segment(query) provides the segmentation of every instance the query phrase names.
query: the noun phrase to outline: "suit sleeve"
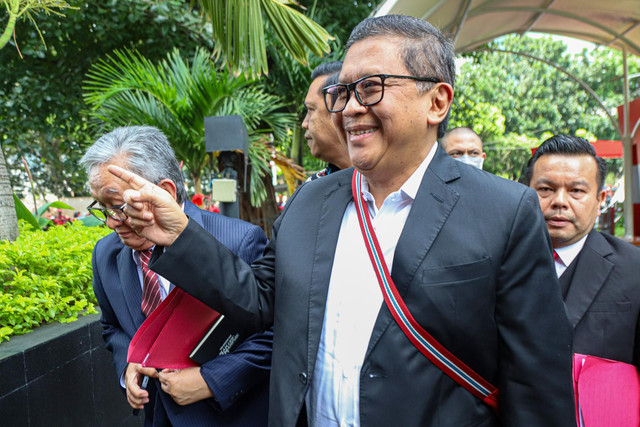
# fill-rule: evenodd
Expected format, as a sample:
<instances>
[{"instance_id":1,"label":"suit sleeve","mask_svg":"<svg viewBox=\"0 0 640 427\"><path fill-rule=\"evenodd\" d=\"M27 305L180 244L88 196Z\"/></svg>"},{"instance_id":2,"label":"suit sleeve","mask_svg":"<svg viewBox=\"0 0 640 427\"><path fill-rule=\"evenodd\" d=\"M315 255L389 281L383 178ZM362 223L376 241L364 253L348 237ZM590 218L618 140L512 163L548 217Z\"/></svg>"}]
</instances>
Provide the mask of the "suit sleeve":
<instances>
[{"instance_id":1,"label":"suit sleeve","mask_svg":"<svg viewBox=\"0 0 640 427\"><path fill-rule=\"evenodd\" d=\"M250 265L231 251L193 220L189 220L188 225L170 247L165 248L164 252L155 251L150 263L150 268L196 298L245 327L251 332L260 332L272 326L273 318L275 272L275 255L278 224L285 212L287 207L274 224L273 237L266 246L263 256ZM193 252L192 248L201 248Z\"/></svg>"},{"instance_id":2,"label":"suit sleeve","mask_svg":"<svg viewBox=\"0 0 640 427\"><path fill-rule=\"evenodd\" d=\"M122 378L127 365L127 355L130 339L127 333L122 329L115 313L107 297L102 283L101 274L105 272L99 267L104 264L97 261L102 258L99 253L102 246L100 240L94 248L92 257L93 279L93 289L101 310L101 315L100 322L103 329L102 336L106 343L106 348L113 353L113 362L117 372L118 378Z\"/></svg>"},{"instance_id":3,"label":"suit sleeve","mask_svg":"<svg viewBox=\"0 0 640 427\"><path fill-rule=\"evenodd\" d=\"M220 356L202 365L200 372L215 398L207 400L215 409L224 411L245 394L256 386L268 380L270 372L273 336L272 329L267 331L254 334L237 347L232 353ZM265 234L259 227L250 227L239 243L236 254L245 261L250 262L262 255L267 241Z\"/></svg>"},{"instance_id":4,"label":"suit sleeve","mask_svg":"<svg viewBox=\"0 0 640 427\"><path fill-rule=\"evenodd\" d=\"M571 327L567 318L553 264L550 242L535 193L527 188L517 210L499 272L496 307L496 317L499 334L499 356L500 376L498 386L500 390L499 403L506 426L574 426L575 422L572 383Z\"/></svg>"}]
</instances>

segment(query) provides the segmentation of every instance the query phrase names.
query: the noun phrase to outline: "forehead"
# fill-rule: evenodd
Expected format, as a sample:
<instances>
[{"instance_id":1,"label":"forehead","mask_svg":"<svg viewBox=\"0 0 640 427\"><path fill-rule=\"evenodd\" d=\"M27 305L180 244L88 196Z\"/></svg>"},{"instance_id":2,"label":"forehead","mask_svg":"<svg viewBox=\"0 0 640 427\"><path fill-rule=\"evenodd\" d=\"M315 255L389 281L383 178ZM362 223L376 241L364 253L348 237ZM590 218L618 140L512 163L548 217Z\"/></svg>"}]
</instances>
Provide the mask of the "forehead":
<instances>
[{"instance_id":1,"label":"forehead","mask_svg":"<svg viewBox=\"0 0 640 427\"><path fill-rule=\"evenodd\" d=\"M401 38L397 37L383 37L377 36L363 39L353 44L348 51L344 60L340 75L340 82L349 82L354 81L361 77L373 74L407 74L407 69L400 55L400 50Z\"/></svg>"},{"instance_id":2,"label":"forehead","mask_svg":"<svg viewBox=\"0 0 640 427\"><path fill-rule=\"evenodd\" d=\"M538 158L534 165L532 179L540 179L577 180L581 180L586 181L595 185L597 180L597 174L598 170L596 161L592 156L586 155L552 154L545 154Z\"/></svg>"},{"instance_id":3,"label":"forehead","mask_svg":"<svg viewBox=\"0 0 640 427\"><path fill-rule=\"evenodd\" d=\"M473 134L469 133L460 133L458 134L453 134L448 136L446 141L447 148L454 147L476 148L480 150L482 149L482 143L479 137Z\"/></svg>"},{"instance_id":4,"label":"forehead","mask_svg":"<svg viewBox=\"0 0 640 427\"><path fill-rule=\"evenodd\" d=\"M325 85L328 76L320 76L313 80L309 88L305 99L305 103L315 102L323 97L321 90Z\"/></svg>"},{"instance_id":5,"label":"forehead","mask_svg":"<svg viewBox=\"0 0 640 427\"><path fill-rule=\"evenodd\" d=\"M121 162L116 161L107 164L96 166L91 170L88 180L91 194L99 202L106 205L113 204L113 200L120 201L122 198L122 193L131 187L128 184L116 177L107 170L107 165L114 164L121 167L126 166Z\"/></svg>"}]
</instances>

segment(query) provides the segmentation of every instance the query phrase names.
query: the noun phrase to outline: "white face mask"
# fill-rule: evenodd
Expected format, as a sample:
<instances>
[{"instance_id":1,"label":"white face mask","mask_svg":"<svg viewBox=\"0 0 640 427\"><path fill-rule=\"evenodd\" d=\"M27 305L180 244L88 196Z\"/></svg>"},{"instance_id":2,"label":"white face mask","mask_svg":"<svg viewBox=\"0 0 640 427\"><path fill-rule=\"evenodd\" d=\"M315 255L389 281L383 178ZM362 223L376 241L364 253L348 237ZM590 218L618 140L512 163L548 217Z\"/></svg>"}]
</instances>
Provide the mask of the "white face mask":
<instances>
[{"instance_id":1,"label":"white face mask","mask_svg":"<svg viewBox=\"0 0 640 427\"><path fill-rule=\"evenodd\" d=\"M483 158L479 156L474 157L465 154L465 155L455 158L455 160L456 160L469 165L475 167L479 169L482 169L483 165Z\"/></svg>"}]
</instances>

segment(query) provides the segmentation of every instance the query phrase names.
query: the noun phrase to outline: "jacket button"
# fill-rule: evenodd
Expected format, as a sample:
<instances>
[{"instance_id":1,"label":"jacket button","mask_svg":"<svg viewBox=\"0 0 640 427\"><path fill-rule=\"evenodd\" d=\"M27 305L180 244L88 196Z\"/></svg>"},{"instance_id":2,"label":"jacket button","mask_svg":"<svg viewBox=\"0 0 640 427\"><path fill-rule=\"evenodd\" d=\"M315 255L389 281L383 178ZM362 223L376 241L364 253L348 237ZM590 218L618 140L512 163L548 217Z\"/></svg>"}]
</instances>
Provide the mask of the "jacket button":
<instances>
[{"instance_id":1,"label":"jacket button","mask_svg":"<svg viewBox=\"0 0 640 427\"><path fill-rule=\"evenodd\" d=\"M303 372L302 371L299 375L299 378L302 384L306 385L307 383L307 374Z\"/></svg>"}]
</instances>

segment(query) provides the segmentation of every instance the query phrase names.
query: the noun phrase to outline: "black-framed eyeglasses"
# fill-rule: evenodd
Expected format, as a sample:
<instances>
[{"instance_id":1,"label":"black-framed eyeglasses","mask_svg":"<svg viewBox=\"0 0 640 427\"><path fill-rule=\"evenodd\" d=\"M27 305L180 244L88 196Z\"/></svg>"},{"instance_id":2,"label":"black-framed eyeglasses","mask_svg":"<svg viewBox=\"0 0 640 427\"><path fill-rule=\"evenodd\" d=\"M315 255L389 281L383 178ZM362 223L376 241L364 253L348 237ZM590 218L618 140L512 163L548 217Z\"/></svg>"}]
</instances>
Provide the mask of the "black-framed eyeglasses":
<instances>
[{"instance_id":1,"label":"black-framed eyeglasses","mask_svg":"<svg viewBox=\"0 0 640 427\"><path fill-rule=\"evenodd\" d=\"M347 104L350 98L351 92L355 92L356 99L362 106L371 106L380 102L383 98L385 80L389 78L409 79L423 82L440 83L440 79L429 77L419 77L402 75L380 74L376 74L363 77L351 83L330 85L322 89L325 105L328 111L332 113L337 113L343 111Z\"/></svg>"},{"instance_id":2,"label":"black-framed eyeglasses","mask_svg":"<svg viewBox=\"0 0 640 427\"><path fill-rule=\"evenodd\" d=\"M126 203L119 206L113 206L104 208L94 207L99 202L95 201L87 207L88 212L101 221L106 222L108 217L121 222L124 222L128 217L124 211L125 206L126 208Z\"/></svg>"}]
</instances>

